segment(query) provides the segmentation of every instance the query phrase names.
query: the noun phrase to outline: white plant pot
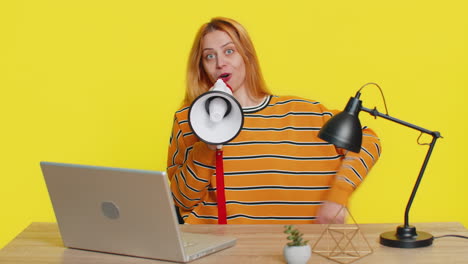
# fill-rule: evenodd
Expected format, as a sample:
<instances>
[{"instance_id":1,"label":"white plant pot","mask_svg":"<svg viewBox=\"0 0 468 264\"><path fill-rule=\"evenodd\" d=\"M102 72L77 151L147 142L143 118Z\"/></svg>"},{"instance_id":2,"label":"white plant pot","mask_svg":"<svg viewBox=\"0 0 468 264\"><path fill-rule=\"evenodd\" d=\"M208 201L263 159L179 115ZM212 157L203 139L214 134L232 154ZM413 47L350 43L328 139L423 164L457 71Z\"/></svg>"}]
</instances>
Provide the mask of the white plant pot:
<instances>
[{"instance_id":1,"label":"white plant pot","mask_svg":"<svg viewBox=\"0 0 468 264\"><path fill-rule=\"evenodd\" d=\"M310 259L311 255L311 249L309 244L302 246L288 246L286 245L283 250L283 254L285 259L288 264L305 264Z\"/></svg>"}]
</instances>

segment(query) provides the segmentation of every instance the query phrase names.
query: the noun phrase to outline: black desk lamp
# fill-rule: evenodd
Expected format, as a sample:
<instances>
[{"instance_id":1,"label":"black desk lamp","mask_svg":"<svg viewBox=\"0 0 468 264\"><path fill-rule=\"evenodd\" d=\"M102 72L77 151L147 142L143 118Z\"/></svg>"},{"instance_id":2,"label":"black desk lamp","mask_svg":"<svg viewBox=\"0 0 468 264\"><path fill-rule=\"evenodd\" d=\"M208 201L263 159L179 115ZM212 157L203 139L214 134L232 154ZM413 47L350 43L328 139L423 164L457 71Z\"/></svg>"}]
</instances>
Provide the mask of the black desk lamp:
<instances>
[{"instance_id":1,"label":"black desk lamp","mask_svg":"<svg viewBox=\"0 0 468 264\"><path fill-rule=\"evenodd\" d=\"M357 93L355 97L351 97L344 111L331 118L321 129L318 136L322 139L339 147L358 153L361 149L362 137L362 129L358 115L361 110L367 112L376 117L378 116L417 130L433 136L429 148L408 202L406 207L404 225L398 226L396 232L392 231L380 234L380 243L386 246L400 248L412 248L425 247L431 245L433 241L433 236L428 233L416 230L414 226L409 225L409 211L424 173L426 167L437 139L441 136L439 132L431 131L379 112L375 109L371 110L362 106L362 101L359 100L360 94L360 90L369 84L373 84L380 88L376 83L368 83L362 87Z\"/></svg>"}]
</instances>

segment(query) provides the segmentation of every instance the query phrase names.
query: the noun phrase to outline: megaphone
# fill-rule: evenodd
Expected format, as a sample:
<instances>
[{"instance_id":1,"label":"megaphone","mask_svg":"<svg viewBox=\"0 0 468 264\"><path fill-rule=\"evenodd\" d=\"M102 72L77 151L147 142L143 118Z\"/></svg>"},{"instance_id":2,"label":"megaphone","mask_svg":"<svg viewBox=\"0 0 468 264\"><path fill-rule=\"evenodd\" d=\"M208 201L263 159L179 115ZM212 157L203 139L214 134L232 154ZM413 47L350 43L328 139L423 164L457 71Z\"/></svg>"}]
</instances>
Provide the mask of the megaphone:
<instances>
[{"instance_id":1,"label":"megaphone","mask_svg":"<svg viewBox=\"0 0 468 264\"><path fill-rule=\"evenodd\" d=\"M217 145L221 145L230 141L238 135L243 125L244 118L242 108L237 100L233 97L232 92L223 81L222 79L218 79L212 89L196 98L189 108L189 124L192 130L200 140L208 144Z\"/></svg>"}]
</instances>

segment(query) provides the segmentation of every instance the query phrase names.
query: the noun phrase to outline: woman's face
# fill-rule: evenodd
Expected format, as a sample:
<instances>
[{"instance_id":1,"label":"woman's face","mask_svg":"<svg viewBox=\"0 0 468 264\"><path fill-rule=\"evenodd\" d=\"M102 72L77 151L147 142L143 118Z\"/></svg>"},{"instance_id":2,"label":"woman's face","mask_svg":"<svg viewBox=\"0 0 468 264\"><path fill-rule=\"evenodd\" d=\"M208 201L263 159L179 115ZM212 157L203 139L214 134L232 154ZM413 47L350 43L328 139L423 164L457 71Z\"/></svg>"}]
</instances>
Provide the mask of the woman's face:
<instances>
[{"instance_id":1,"label":"woman's face","mask_svg":"<svg viewBox=\"0 0 468 264\"><path fill-rule=\"evenodd\" d=\"M202 51L202 61L205 72L209 75L210 80L214 83L217 79L221 79L231 87L234 93L235 92L246 88L244 83L246 74L245 69L245 64L241 55L239 54L237 49L232 40L226 32L217 30L206 34L203 38Z\"/></svg>"}]
</instances>

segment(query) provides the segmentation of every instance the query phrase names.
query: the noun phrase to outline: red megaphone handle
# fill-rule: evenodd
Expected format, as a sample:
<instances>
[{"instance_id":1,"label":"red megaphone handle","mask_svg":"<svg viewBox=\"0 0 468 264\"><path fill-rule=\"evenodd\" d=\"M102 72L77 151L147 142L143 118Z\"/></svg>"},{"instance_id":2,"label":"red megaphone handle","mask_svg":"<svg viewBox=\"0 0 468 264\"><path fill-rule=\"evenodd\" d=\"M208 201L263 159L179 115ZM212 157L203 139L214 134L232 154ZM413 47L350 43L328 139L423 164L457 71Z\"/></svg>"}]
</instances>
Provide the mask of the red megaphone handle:
<instances>
[{"instance_id":1,"label":"red megaphone handle","mask_svg":"<svg viewBox=\"0 0 468 264\"><path fill-rule=\"evenodd\" d=\"M226 199L225 196L224 175L223 162L223 151L219 149L217 149L216 154L216 191L217 195L218 215L218 224L227 224Z\"/></svg>"}]
</instances>

